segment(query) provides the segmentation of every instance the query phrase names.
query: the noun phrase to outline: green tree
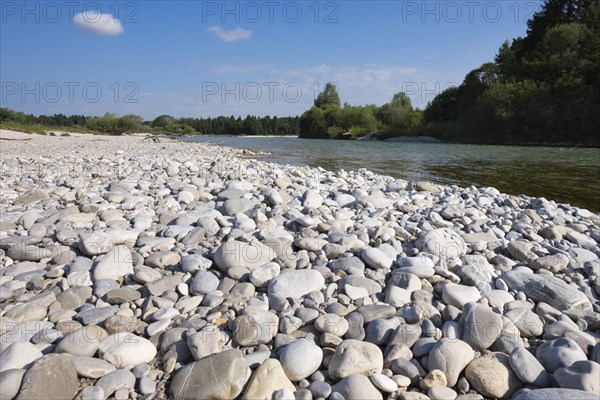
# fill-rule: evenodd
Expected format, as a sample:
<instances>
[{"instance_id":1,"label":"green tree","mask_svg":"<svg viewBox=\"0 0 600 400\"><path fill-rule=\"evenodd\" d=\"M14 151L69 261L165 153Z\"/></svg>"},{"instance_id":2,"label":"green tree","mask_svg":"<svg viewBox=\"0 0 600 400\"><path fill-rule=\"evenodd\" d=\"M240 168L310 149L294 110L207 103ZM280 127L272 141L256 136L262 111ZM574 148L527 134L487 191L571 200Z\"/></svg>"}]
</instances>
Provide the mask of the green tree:
<instances>
[{"instance_id":1,"label":"green tree","mask_svg":"<svg viewBox=\"0 0 600 400\"><path fill-rule=\"evenodd\" d=\"M337 89L334 83L328 82L325 86L323 91L318 95L314 102L314 106L320 108L324 109L332 107L335 108L340 108L340 98Z\"/></svg>"}]
</instances>

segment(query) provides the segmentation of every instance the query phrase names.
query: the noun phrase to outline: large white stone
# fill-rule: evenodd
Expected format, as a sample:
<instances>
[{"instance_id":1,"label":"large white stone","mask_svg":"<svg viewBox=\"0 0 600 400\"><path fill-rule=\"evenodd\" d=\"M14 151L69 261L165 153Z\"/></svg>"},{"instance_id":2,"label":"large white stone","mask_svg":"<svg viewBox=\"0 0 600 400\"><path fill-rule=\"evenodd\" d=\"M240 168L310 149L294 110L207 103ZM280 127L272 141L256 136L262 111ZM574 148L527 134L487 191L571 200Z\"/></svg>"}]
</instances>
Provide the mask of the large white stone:
<instances>
[{"instance_id":1,"label":"large white stone","mask_svg":"<svg viewBox=\"0 0 600 400\"><path fill-rule=\"evenodd\" d=\"M150 362L156 355L157 351L153 344L148 340L130 333L124 332L120 332L110 336L100 342L99 351L100 357L114 365L118 368L127 368L132 367L138 364Z\"/></svg>"}]
</instances>

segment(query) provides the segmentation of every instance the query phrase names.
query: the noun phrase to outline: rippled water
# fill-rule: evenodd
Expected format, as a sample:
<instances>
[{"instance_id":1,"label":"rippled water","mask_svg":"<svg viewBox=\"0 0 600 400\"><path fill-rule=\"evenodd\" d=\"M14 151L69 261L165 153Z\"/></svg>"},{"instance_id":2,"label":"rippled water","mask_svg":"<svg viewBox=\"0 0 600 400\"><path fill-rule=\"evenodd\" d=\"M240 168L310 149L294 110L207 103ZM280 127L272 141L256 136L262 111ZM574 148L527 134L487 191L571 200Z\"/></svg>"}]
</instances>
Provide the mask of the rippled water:
<instances>
[{"instance_id":1,"label":"rippled water","mask_svg":"<svg viewBox=\"0 0 600 400\"><path fill-rule=\"evenodd\" d=\"M244 137L208 136L204 137L191 137L187 140L218 143L228 146L271 152L265 159L273 162L324 167L329 170L366 168L374 172L411 180L426 180L446 184L490 186L507 193L542 197L600 212L600 149L500 146L423 143L408 143L369 141L340 141L299 139L291 137Z\"/></svg>"}]
</instances>

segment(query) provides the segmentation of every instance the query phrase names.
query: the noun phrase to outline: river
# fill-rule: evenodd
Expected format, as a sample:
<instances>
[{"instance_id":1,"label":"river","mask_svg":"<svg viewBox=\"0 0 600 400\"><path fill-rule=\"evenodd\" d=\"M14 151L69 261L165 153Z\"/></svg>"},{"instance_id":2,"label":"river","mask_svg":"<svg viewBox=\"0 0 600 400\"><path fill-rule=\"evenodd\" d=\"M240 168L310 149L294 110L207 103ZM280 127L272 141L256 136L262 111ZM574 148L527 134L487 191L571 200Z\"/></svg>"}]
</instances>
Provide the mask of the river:
<instances>
[{"instance_id":1,"label":"river","mask_svg":"<svg viewBox=\"0 0 600 400\"><path fill-rule=\"evenodd\" d=\"M211 142L233 147L250 149L273 153L263 159L267 161L300 165L319 166L329 170L366 168L377 173L412 180L427 180L443 184L465 186L474 185L479 187L492 186L505 193L542 197L562 203L566 203L596 212L600 211L600 149L586 148L534 147L472 145L437 143L410 143L371 141L353 141L311 140L292 137L269 137L197 136L185 138L191 141Z\"/></svg>"}]
</instances>

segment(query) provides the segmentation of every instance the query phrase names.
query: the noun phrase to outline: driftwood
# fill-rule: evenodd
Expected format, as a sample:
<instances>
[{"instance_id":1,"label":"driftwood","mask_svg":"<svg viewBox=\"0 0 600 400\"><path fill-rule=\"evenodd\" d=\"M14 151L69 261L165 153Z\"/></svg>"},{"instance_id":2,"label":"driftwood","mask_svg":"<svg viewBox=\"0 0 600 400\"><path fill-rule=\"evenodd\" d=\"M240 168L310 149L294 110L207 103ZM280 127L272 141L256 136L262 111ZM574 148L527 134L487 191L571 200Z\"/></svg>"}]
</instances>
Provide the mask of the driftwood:
<instances>
[{"instance_id":1,"label":"driftwood","mask_svg":"<svg viewBox=\"0 0 600 400\"><path fill-rule=\"evenodd\" d=\"M19 139L13 138L1 138L0 136L0 140L11 141L28 141L32 139L30 138Z\"/></svg>"},{"instance_id":2,"label":"driftwood","mask_svg":"<svg viewBox=\"0 0 600 400\"><path fill-rule=\"evenodd\" d=\"M149 140L153 142L154 143L160 143L160 141L159 137L153 136L148 136L141 140L144 142Z\"/></svg>"}]
</instances>

